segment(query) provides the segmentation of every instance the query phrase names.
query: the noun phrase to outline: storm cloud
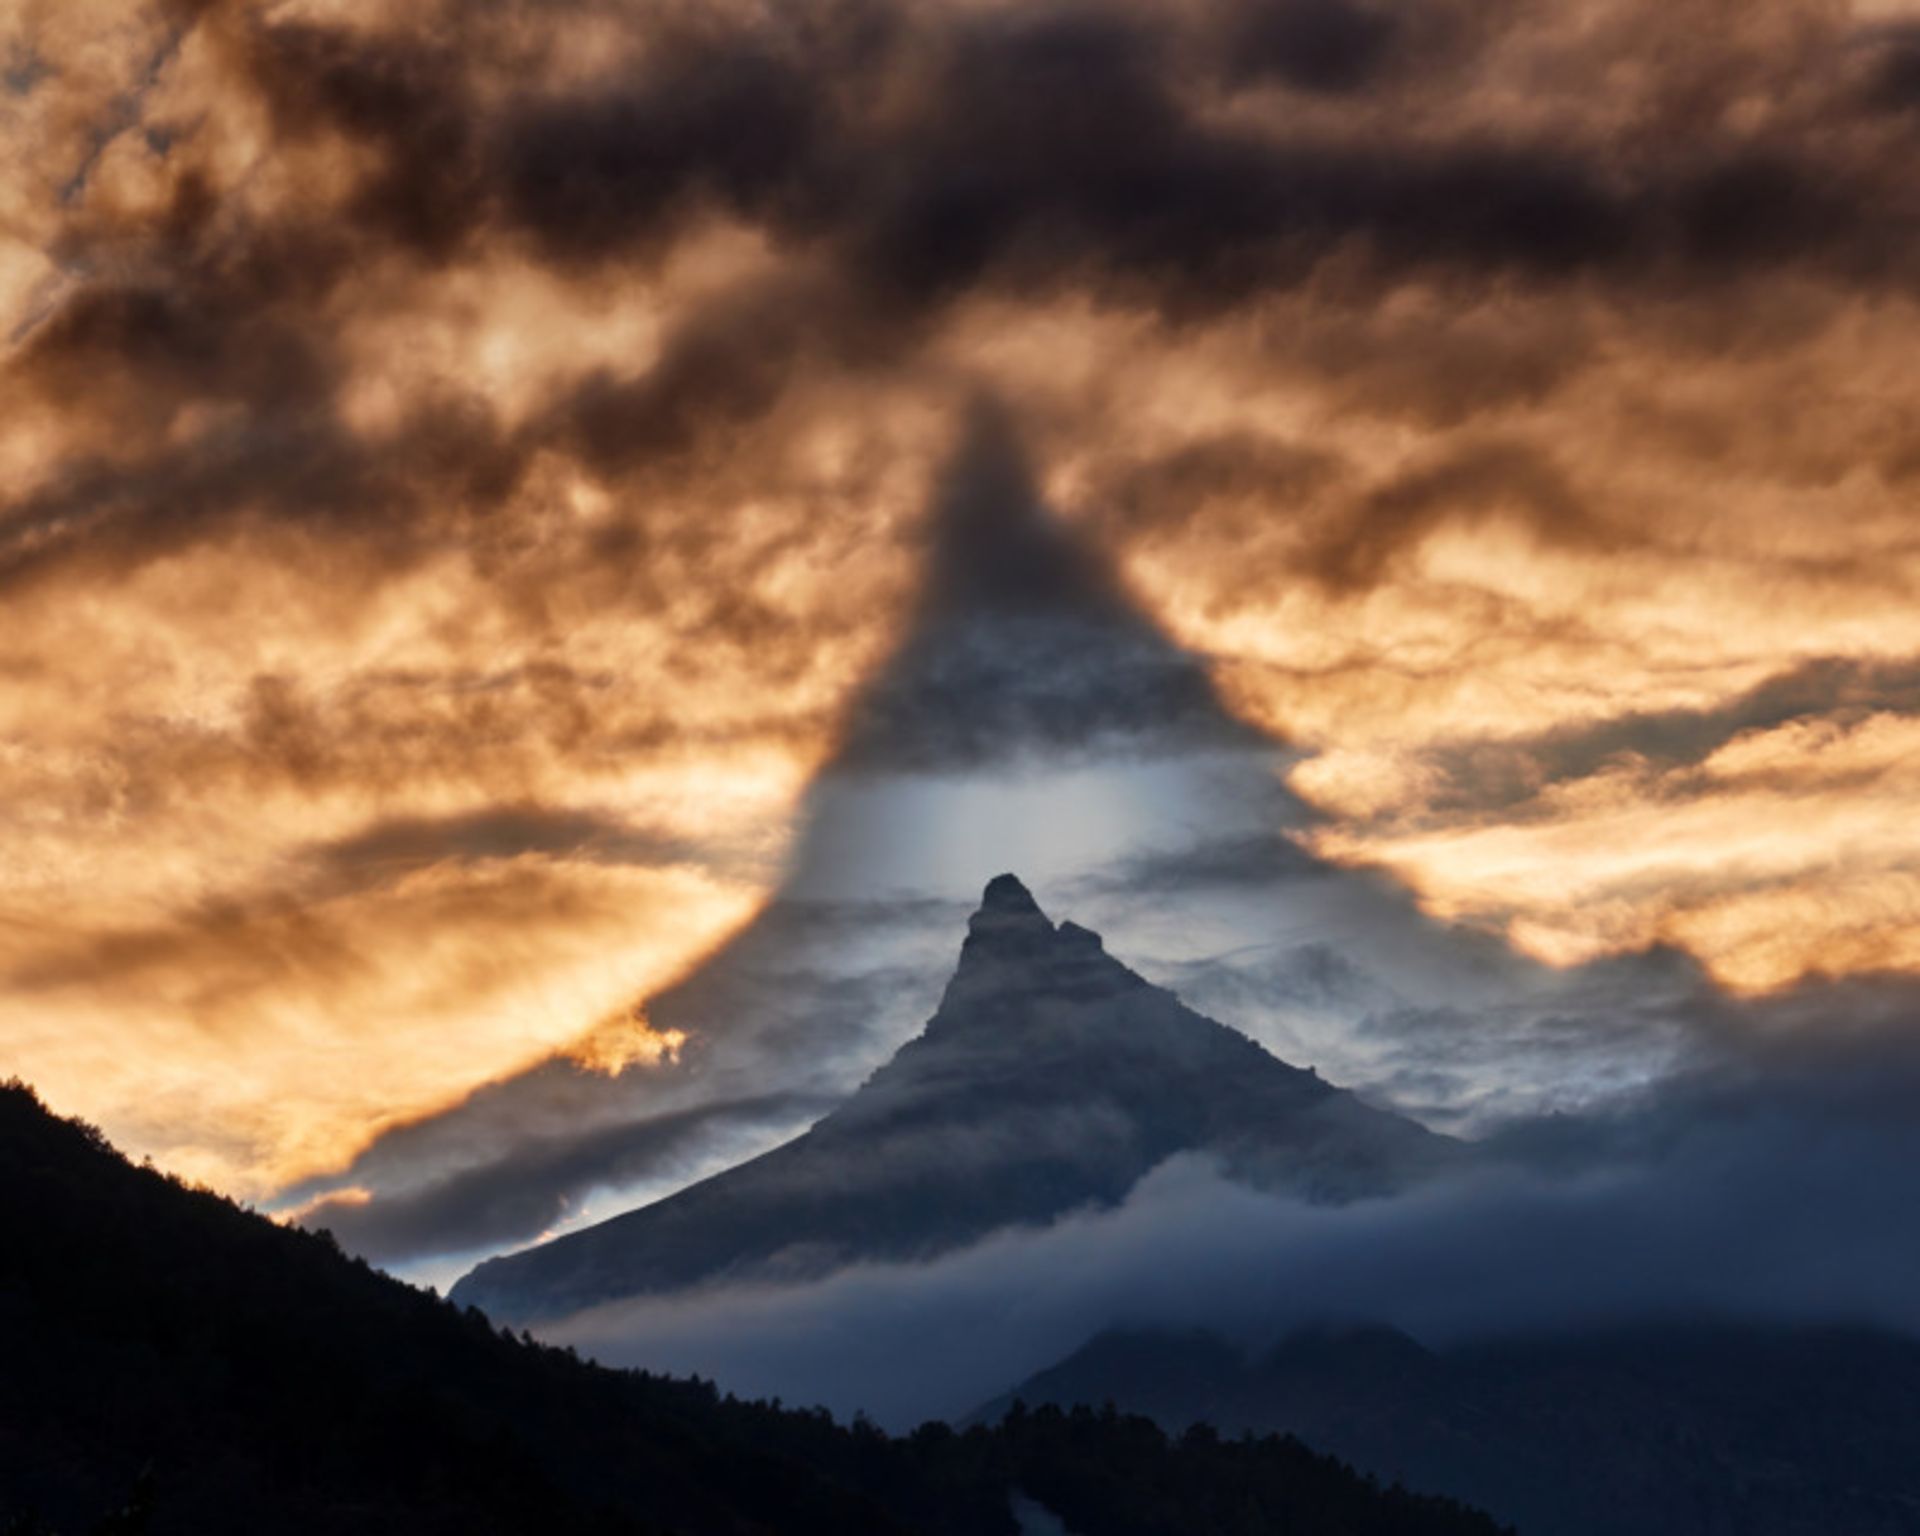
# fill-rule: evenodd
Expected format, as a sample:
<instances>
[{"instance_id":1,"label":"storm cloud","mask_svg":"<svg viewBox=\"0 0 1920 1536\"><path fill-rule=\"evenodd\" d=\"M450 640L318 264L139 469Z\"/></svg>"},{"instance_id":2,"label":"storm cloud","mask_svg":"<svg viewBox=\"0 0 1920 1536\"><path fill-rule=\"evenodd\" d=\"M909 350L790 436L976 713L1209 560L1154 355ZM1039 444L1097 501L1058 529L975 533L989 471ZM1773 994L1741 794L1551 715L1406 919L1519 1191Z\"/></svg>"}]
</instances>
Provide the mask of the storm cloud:
<instances>
[{"instance_id":1,"label":"storm cloud","mask_svg":"<svg viewBox=\"0 0 1920 1536\"><path fill-rule=\"evenodd\" d=\"M1110 761L1132 755L1247 748L1267 743L1227 712L1202 661L1171 642L1135 607L1095 546L1073 538L1041 503L1019 441L1001 405L975 403L968 433L938 490L917 617L894 655L856 699L834 766L838 771L941 771L1015 764L1024 757Z\"/></svg>"},{"instance_id":2,"label":"storm cloud","mask_svg":"<svg viewBox=\"0 0 1920 1536\"><path fill-rule=\"evenodd\" d=\"M1237 0L530 6L510 0L276 8L170 3L26 7L0 25L0 380L0 838L0 992L12 1060L56 1101L188 1174L262 1196L342 1173L374 1143L620 1031L752 920L805 859L811 785L980 771L1006 756L1095 764L1268 750L1294 798L1279 842L1215 843L1213 885L1307 853L1405 887L1427 915L1559 967L1682 951L1738 993L1920 968L1912 657L1920 651L1910 490L1920 460L1911 20L1815 2ZM800 1090L743 1070L728 1100Z\"/></svg>"},{"instance_id":3,"label":"storm cloud","mask_svg":"<svg viewBox=\"0 0 1920 1536\"><path fill-rule=\"evenodd\" d=\"M301 1225L327 1228L348 1249L384 1265L427 1256L494 1251L526 1241L579 1214L579 1196L595 1187L627 1187L642 1179L658 1180L698 1169L725 1132L753 1134L769 1123L784 1127L830 1105L798 1095L771 1095L756 1099L723 1100L545 1142L508 1141L496 1162L467 1168L415 1192L362 1200L336 1194L323 1197L301 1210Z\"/></svg>"}]
</instances>

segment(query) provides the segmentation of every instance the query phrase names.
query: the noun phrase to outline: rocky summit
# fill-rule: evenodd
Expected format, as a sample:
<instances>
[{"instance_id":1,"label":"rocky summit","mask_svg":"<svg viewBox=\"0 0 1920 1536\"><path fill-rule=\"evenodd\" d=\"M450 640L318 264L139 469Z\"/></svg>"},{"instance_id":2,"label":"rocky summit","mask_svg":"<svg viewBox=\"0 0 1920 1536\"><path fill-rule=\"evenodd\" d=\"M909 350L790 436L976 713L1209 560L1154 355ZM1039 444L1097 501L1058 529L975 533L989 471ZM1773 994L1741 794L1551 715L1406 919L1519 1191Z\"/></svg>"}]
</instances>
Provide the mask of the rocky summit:
<instances>
[{"instance_id":1,"label":"rocky summit","mask_svg":"<svg viewBox=\"0 0 1920 1536\"><path fill-rule=\"evenodd\" d=\"M1391 1192L1457 1160L1461 1146L1280 1060L1241 1033L1195 1013L1106 953L1100 936L1071 922L1052 923L1017 877L1002 874L987 886L938 1009L925 1028L845 1102L797 1139L655 1203L476 1268L454 1288L453 1298L515 1323L553 1318L616 1299L726 1283L808 1279L854 1263L914 1260L964 1247L1001 1228L1042 1226L1070 1212L1114 1206L1151 1169L1179 1153L1209 1154L1232 1179L1316 1201L1338 1202Z\"/></svg>"}]
</instances>

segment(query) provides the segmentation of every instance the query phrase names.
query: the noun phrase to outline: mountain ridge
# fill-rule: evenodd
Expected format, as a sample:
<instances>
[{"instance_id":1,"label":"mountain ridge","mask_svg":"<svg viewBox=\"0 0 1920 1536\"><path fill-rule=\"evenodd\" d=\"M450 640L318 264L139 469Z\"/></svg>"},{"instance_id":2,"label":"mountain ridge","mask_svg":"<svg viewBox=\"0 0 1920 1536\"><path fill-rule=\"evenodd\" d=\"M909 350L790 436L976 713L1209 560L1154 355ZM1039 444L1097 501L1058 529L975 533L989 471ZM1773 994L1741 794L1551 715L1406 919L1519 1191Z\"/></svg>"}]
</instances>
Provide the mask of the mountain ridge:
<instances>
[{"instance_id":1,"label":"mountain ridge","mask_svg":"<svg viewBox=\"0 0 1920 1536\"><path fill-rule=\"evenodd\" d=\"M1107 953L1099 935L1070 921L1054 925L1018 878L1002 874L987 884L938 1007L926 1025L848 1099L799 1137L653 1204L476 1267L451 1290L454 1299L515 1323L550 1319L630 1296L672 1292L718 1282L808 1279L853 1263L911 1261L958 1249L1002 1228L1042 1226L1077 1209L1113 1207L1152 1168L1179 1152L1211 1154L1230 1178L1331 1203L1391 1192L1459 1160L1464 1148L1276 1058L1246 1035L1196 1013Z\"/></svg>"},{"instance_id":2,"label":"mountain ridge","mask_svg":"<svg viewBox=\"0 0 1920 1536\"><path fill-rule=\"evenodd\" d=\"M1505 1336L1433 1348L1387 1325L1323 1327L1292 1332L1264 1350L1245 1350L1212 1333L1110 1328L967 1418L969 1423L994 1423L1014 1405L1110 1406L1149 1417L1173 1434L1202 1422L1224 1434L1293 1433L1380 1478L1430 1488L1482 1507L1531 1536L1693 1536L1712 1530L1764 1536L1910 1536L1920 1529L1920 1464L1912 1453L1920 1410L1920 1340L1861 1325L1671 1318Z\"/></svg>"}]
</instances>

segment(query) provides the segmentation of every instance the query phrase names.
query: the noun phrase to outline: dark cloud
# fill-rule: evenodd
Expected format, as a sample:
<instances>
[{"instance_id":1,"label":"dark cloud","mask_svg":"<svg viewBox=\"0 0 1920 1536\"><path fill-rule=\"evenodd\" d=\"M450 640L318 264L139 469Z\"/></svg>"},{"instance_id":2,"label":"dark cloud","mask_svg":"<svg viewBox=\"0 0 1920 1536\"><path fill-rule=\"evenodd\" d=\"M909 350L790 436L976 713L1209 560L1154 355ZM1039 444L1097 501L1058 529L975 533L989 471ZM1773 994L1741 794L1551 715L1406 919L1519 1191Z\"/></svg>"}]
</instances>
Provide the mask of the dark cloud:
<instances>
[{"instance_id":1,"label":"dark cloud","mask_svg":"<svg viewBox=\"0 0 1920 1536\"><path fill-rule=\"evenodd\" d=\"M1202 662L1167 639L1133 604L1090 543L1069 534L1040 503L1016 435L998 407L979 403L969 432L936 495L919 617L890 664L856 701L838 761L847 770L936 770L1015 763L1044 754L1090 758L1266 745L1227 713Z\"/></svg>"},{"instance_id":2,"label":"dark cloud","mask_svg":"<svg viewBox=\"0 0 1920 1536\"><path fill-rule=\"evenodd\" d=\"M872 332L841 291L799 275L740 286L698 305L671 333L658 356L644 372L617 377L603 372L586 377L557 402L532 435L565 445L600 472L615 476L657 477L690 454L725 441L727 433L761 420L777 406L796 377L813 368L848 361Z\"/></svg>"},{"instance_id":3,"label":"dark cloud","mask_svg":"<svg viewBox=\"0 0 1920 1536\"><path fill-rule=\"evenodd\" d=\"M1480 417L1545 405L1593 365L1598 342L1592 322L1572 306L1559 306L1552 326L1539 326L1498 306L1462 310L1449 305L1433 312L1392 315L1325 307L1274 339L1271 349L1275 366L1295 370L1329 392L1342 409L1416 422L1442 431L1466 427Z\"/></svg>"},{"instance_id":4,"label":"dark cloud","mask_svg":"<svg viewBox=\"0 0 1920 1536\"><path fill-rule=\"evenodd\" d=\"M1540 451L1519 443L1492 443L1455 448L1442 463L1420 467L1366 494L1311 542L1302 566L1311 576L1336 588L1368 588L1376 583L1390 563L1448 524L1509 521L1544 544L1580 549L1605 547L1609 537L1565 477Z\"/></svg>"},{"instance_id":5,"label":"dark cloud","mask_svg":"<svg viewBox=\"0 0 1920 1536\"><path fill-rule=\"evenodd\" d=\"M1848 186L1763 143L1633 168L1624 179L1602 145L1484 141L1306 145L1207 125L1178 88L1177 66L1273 76L1312 90L1355 92L1370 84L1398 35L1397 13L1351 0L1278 0L1234 7L1224 48L1194 54L1171 21L1084 6L908 18L880 5L830 7L817 24L710 22L662 13L642 66L599 95L510 93L503 107L482 107L467 82L472 62L440 45L282 24L254 28L254 66L286 132L327 126L385 150L357 209L371 228L436 257L491 219L526 232L556 257L602 256L654 246L702 207L722 207L799 245L827 237L886 295L934 301L989 275L1050 282L1095 268L1146 280L1185 304L1225 278L1227 296L1300 276L1304 261L1358 235L1394 266L1461 263L1546 276L1585 267L1769 264L1887 237L1887 228Z\"/></svg>"},{"instance_id":6,"label":"dark cloud","mask_svg":"<svg viewBox=\"0 0 1920 1536\"><path fill-rule=\"evenodd\" d=\"M1332 876L1336 870L1278 831L1250 833L1242 837L1208 840L1179 848L1155 851L1119 860L1109 873L1093 877L1093 883L1100 888L1159 897L1187 895L1194 887L1273 887Z\"/></svg>"},{"instance_id":7,"label":"dark cloud","mask_svg":"<svg viewBox=\"0 0 1920 1536\"><path fill-rule=\"evenodd\" d=\"M1129 542L1152 542L1159 535L1187 536L1196 521L1204 518L1208 534L1244 554L1258 553L1260 537L1288 520L1274 517L1274 508L1297 507L1319 493L1350 478L1351 468L1326 450L1245 432L1208 437L1147 461L1123 462L1100 487L1093 504L1102 522Z\"/></svg>"},{"instance_id":8,"label":"dark cloud","mask_svg":"<svg viewBox=\"0 0 1920 1536\"><path fill-rule=\"evenodd\" d=\"M615 818L585 812L526 805L503 805L463 815L441 818L402 818L379 823L349 838L316 847L310 854L315 864L347 882L366 877L389 878L395 872L449 860L511 859L526 854L579 858L601 862L651 864L687 859L693 849L683 838L632 827Z\"/></svg>"},{"instance_id":9,"label":"dark cloud","mask_svg":"<svg viewBox=\"0 0 1920 1536\"><path fill-rule=\"evenodd\" d=\"M294 408L325 401L339 380L323 345L299 324L299 316L276 313L265 297L218 291L219 272L175 273L165 282L102 284L84 289L35 332L17 367L57 398L77 404L83 391L106 389L112 402L170 421L183 399L242 401L264 409Z\"/></svg>"},{"instance_id":10,"label":"dark cloud","mask_svg":"<svg viewBox=\"0 0 1920 1536\"><path fill-rule=\"evenodd\" d=\"M875 4L830 7L817 22L749 23L663 12L639 66L588 93L479 87L512 64L435 38L430 27L392 33L298 23L236 22L244 65L289 147L343 139L369 154L348 204L325 219L229 220L197 174L182 172L167 216L99 239L135 245L154 279L84 283L36 333L24 365L70 395L112 369L109 396L163 424L192 400L240 403L257 425L177 454L78 473L6 511L19 542L72 508L98 509L140 495L172 537L122 541L127 556L214 533L237 506L352 506L384 526L453 501L497 502L541 443L563 443L606 471L651 464L772 411L799 372L902 357L933 314L972 290L1035 296L1091 291L1173 315L1206 313L1295 288L1355 250L1388 281L1421 272L1457 280L1556 282L1588 274L1628 284L1717 283L1731 273L1813 262L1851 283L1904 283L1912 221L1875 184L1879 165L1822 165L1791 134L1640 159L1579 135L1321 135L1223 124L1203 108L1228 65L1335 92L1365 93L1399 33L1398 13L1350 0L1278 0L1232 8L1231 46L1196 50L1174 20L1084 6L912 16ZM762 229L793 265L817 272L725 300L682 325L658 362L636 376L595 375L566 389L534 436L507 433L472 408L439 408L378 449L326 421L341 376L325 314L331 295L394 256L431 268L508 236L559 265L658 252L715 209ZM1446 488L1428 483L1381 492L1366 508L1352 554L1320 562L1339 581L1360 582L1383 560L1365 535L1423 522ZM1504 490L1564 530L1578 525L1565 489L1509 464ZM1508 391L1542 388L1539 359L1521 369ZM74 540L31 540L38 561L75 549Z\"/></svg>"},{"instance_id":11,"label":"dark cloud","mask_svg":"<svg viewBox=\"0 0 1920 1536\"><path fill-rule=\"evenodd\" d=\"M1920 105L1920 30L1910 26L1888 28L1880 37L1873 39L1873 60L1866 96L1871 105L1887 110L1906 111Z\"/></svg>"},{"instance_id":12,"label":"dark cloud","mask_svg":"<svg viewBox=\"0 0 1920 1536\"><path fill-rule=\"evenodd\" d=\"M544 251L568 260L627 253L660 242L704 201L750 217L788 223L812 211L785 205L823 190L832 171L827 142L833 132L833 96L847 85L835 57L811 57L770 37L750 34L664 40L638 79L596 98L528 102L502 128L498 142L502 216L530 233Z\"/></svg>"},{"instance_id":13,"label":"dark cloud","mask_svg":"<svg viewBox=\"0 0 1920 1536\"><path fill-rule=\"evenodd\" d=\"M978 22L959 42L904 145L919 174L896 194L876 196L851 248L855 267L892 290L934 299L981 281L1031 292L1106 285L1178 315L1203 313L1305 280L1319 259L1356 237L1389 269L1429 266L1548 276L1619 261L1632 244L1632 215L1578 156L1507 144L1396 145L1390 154L1334 144L1301 145L1203 125L1185 112L1155 65L1161 51L1151 37L1108 17L1013 13Z\"/></svg>"},{"instance_id":14,"label":"dark cloud","mask_svg":"<svg viewBox=\"0 0 1920 1536\"><path fill-rule=\"evenodd\" d=\"M1310 91L1347 92L1367 86L1387 63L1398 32L1397 14L1386 7L1343 0L1256 0L1238 7L1227 36L1230 65L1247 81L1273 77L1293 87Z\"/></svg>"},{"instance_id":15,"label":"dark cloud","mask_svg":"<svg viewBox=\"0 0 1920 1536\"><path fill-rule=\"evenodd\" d=\"M1002 405L977 400L968 432L936 495L922 604L930 620L1023 614L1090 624L1109 624L1131 618L1114 575L1091 545L1060 527L1042 508L1024 448Z\"/></svg>"},{"instance_id":16,"label":"dark cloud","mask_svg":"<svg viewBox=\"0 0 1920 1536\"><path fill-rule=\"evenodd\" d=\"M1222 713L1202 670L1149 636L1056 622L1018 621L969 626L903 652L901 659L864 697L838 762L849 770L943 771L1045 758L1092 760L1249 745L1246 732Z\"/></svg>"},{"instance_id":17,"label":"dark cloud","mask_svg":"<svg viewBox=\"0 0 1920 1536\"><path fill-rule=\"evenodd\" d=\"M1566 138L1501 135L1310 141L1216 126L1190 110L1169 61L1183 56L1148 24L1109 12L1054 9L974 15L952 25L922 100L887 149L893 165L913 165L916 175L871 174L850 249L855 267L893 291L935 299L980 281L1026 290L1103 281L1175 313L1199 312L1303 281L1321 259L1355 240L1385 274L1415 270L1547 281L1591 272L1634 281L1694 280L1791 261L1837 261L1862 280L1891 275L1882 256L1907 228L1869 211L1865 189L1780 149L1749 145L1625 163L1607 146ZM1368 14L1355 7L1270 7L1266 24L1281 31L1280 61L1331 81L1344 65L1356 85L1366 69Z\"/></svg>"},{"instance_id":18,"label":"dark cloud","mask_svg":"<svg viewBox=\"0 0 1920 1536\"><path fill-rule=\"evenodd\" d=\"M486 213L478 191L477 138L484 119L469 89L462 60L455 51L415 37L353 33L312 24L284 23L248 29L252 67L280 132L293 138L330 129L378 148L381 162L361 183L348 209L366 234L408 246L436 260L451 256Z\"/></svg>"},{"instance_id":19,"label":"dark cloud","mask_svg":"<svg viewBox=\"0 0 1920 1536\"><path fill-rule=\"evenodd\" d=\"M444 926L491 951L486 964L475 962L450 987L445 1003L473 988L475 1003L505 983L514 960L536 951L544 935L598 933L606 944L634 919L613 893L575 885L566 866L550 860L489 866L462 885L407 891L392 877L329 871L308 889L266 888L179 899L146 924L104 925L70 932L0 972L6 986L22 993L49 993L110 979L136 990L165 990L171 1012L188 1020L219 1015L227 1006L251 1012L284 988L301 992L323 977L327 996L342 998L396 962L396 948L423 942Z\"/></svg>"},{"instance_id":20,"label":"dark cloud","mask_svg":"<svg viewBox=\"0 0 1920 1536\"><path fill-rule=\"evenodd\" d=\"M702 1156L825 1111L832 1101L800 1094L774 1093L748 1098L709 1102L571 1136L518 1142L493 1161L407 1191L378 1195L364 1203L325 1197L301 1215L303 1225L328 1228L351 1251L383 1264L509 1247L540 1235L577 1210L582 1196L594 1188L673 1178L695 1171Z\"/></svg>"},{"instance_id":21,"label":"dark cloud","mask_svg":"<svg viewBox=\"0 0 1920 1536\"><path fill-rule=\"evenodd\" d=\"M514 446L489 440L484 412L466 401L424 403L392 438L372 441L347 430L327 413L262 420L127 462L83 461L0 515L0 584L24 582L74 564L105 577L115 577L203 541L270 533L312 538L377 577L404 573L436 545L433 521L495 505L516 481L522 458Z\"/></svg>"},{"instance_id":22,"label":"dark cloud","mask_svg":"<svg viewBox=\"0 0 1920 1536\"><path fill-rule=\"evenodd\" d=\"M1511 741L1474 743L1432 751L1427 763L1436 777L1428 805L1439 815L1523 808L1547 786L1584 777L1629 759L1658 769L1691 770L1740 736L1804 721L1844 729L1877 714L1920 715L1920 664L1823 656L1807 660L1711 708L1637 712Z\"/></svg>"}]
</instances>

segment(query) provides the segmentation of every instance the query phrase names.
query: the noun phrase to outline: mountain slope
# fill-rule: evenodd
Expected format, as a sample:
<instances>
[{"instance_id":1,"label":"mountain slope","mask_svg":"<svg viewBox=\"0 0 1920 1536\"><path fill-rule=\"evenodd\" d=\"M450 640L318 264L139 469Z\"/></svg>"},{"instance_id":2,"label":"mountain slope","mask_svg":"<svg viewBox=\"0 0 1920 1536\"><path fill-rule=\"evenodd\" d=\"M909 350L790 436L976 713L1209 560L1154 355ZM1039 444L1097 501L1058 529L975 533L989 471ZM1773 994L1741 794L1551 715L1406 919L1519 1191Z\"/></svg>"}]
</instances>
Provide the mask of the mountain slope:
<instances>
[{"instance_id":1,"label":"mountain slope","mask_svg":"<svg viewBox=\"0 0 1920 1536\"><path fill-rule=\"evenodd\" d=\"M1293 1441L1169 1440L1145 1420L1043 1411L962 1435L936 1426L902 1441L807 1414L720 1399L709 1385L610 1371L495 1333L486 1321L344 1258L325 1237L288 1229L125 1162L88 1127L54 1118L19 1084L0 1088L0 1530L23 1536L54 1530L221 1536L242 1533L710 1533L714 1536L1016 1536L1015 1495L1047 1508L1079 1536L1248 1536L1280 1528L1308 1536L1497 1536L1491 1521L1453 1504L1380 1489Z\"/></svg>"},{"instance_id":2,"label":"mountain slope","mask_svg":"<svg viewBox=\"0 0 1920 1536\"><path fill-rule=\"evenodd\" d=\"M1052 925L1017 878L1002 875L988 885L939 1008L926 1028L845 1103L799 1138L657 1203L535 1248L482 1263L453 1289L453 1299L515 1322L554 1317L624 1296L681 1289L719 1280L799 1278L860 1261L913 1259L963 1246L998 1228L1045 1223L1075 1208L1116 1204L1147 1171L1177 1152L1212 1153L1234 1178L1326 1201L1390 1191L1457 1158L1461 1147L1280 1061L1245 1036L1192 1012L1105 953L1098 936L1069 922Z\"/></svg>"},{"instance_id":3,"label":"mountain slope","mask_svg":"<svg viewBox=\"0 0 1920 1536\"><path fill-rule=\"evenodd\" d=\"M1715 1531L1757 1536L1911 1536L1920 1530L1920 1341L1862 1328L1668 1322L1577 1334L1509 1338L1438 1352L1388 1328L1299 1334L1252 1358L1211 1336L1148 1332L1108 1333L1014 1390L987 1418L1015 1399L1031 1404L1117 1404L1174 1430L1199 1421L1221 1430L1295 1433L1375 1473L1472 1500L1532 1536L1692 1536Z\"/></svg>"}]
</instances>

